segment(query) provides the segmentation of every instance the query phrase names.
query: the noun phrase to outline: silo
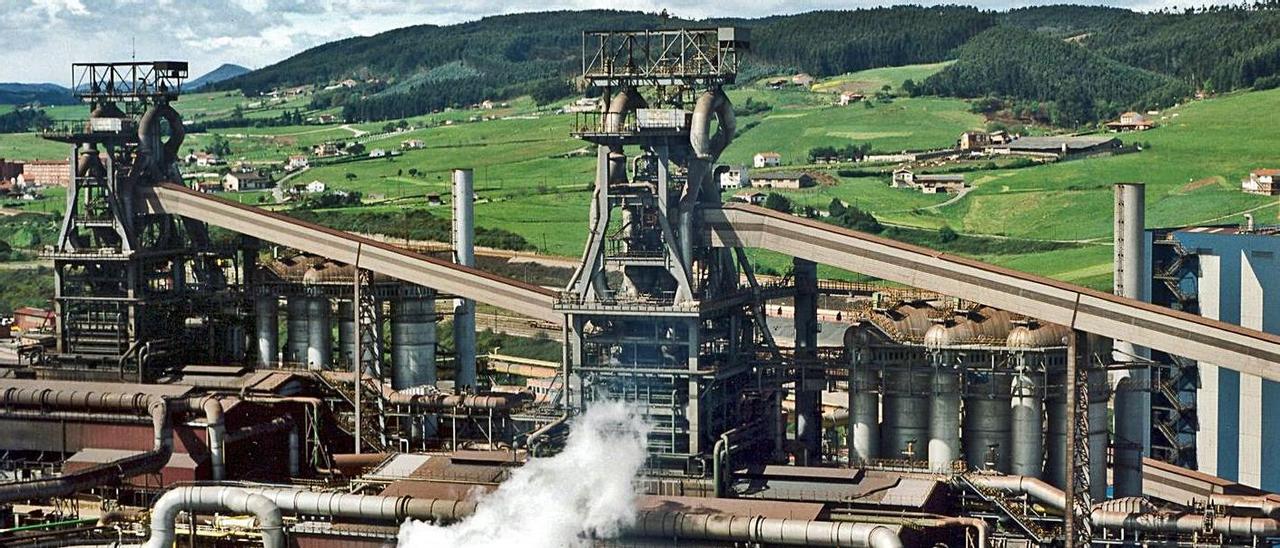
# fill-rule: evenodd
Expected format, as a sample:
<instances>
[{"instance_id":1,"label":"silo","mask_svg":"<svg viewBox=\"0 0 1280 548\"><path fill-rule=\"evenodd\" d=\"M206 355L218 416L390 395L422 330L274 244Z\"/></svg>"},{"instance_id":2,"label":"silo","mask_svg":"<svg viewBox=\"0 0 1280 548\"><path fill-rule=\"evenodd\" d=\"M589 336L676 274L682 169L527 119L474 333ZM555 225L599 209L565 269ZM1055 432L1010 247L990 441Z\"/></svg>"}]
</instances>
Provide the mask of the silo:
<instances>
[{"instance_id":1,"label":"silo","mask_svg":"<svg viewBox=\"0 0 1280 548\"><path fill-rule=\"evenodd\" d=\"M880 386L879 371L873 361L874 354L869 347L870 337L866 326L853 326L846 330L844 339L846 348L851 360L849 390L850 425L848 429L850 458L852 464L864 463L879 457L880 430L879 425L879 394Z\"/></svg>"},{"instance_id":2,"label":"silo","mask_svg":"<svg viewBox=\"0 0 1280 548\"><path fill-rule=\"evenodd\" d=\"M332 357L332 336L331 305L328 298L321 295L311 297L307 302L308 330L306 362L310 370L321 370L326 369L330 366Z\"/></svg>"},{"instance_id":3,"label":"silo","mask_svg":"<svg viewBox=\"0 0 1280 548\"><path fill-rule=\"evenodd\" d=\"M1013 448L1011 473L1040 477L1059 487L1063 487L1065 475L1066 416L1065 399L1065 338L1069 331L1063 326L1031 321L1012 329L1007 339L1015 367L1011 401L1013 425L1012 438Z\"/></svg>"},{"instance_id":4,"label":"silo","mask_svg":"<svg viewBox=\"0 0 1280 548\"><path fill-rule=\"evenodd\" d=\"M337 302L338 348L339 352L338 363L342 365L340 369L354 371L353 366L356 353L356 327L353 301L344 299Z\"/></svg>"},{"instance_id":5,"label":"silo","mask_svg":"<svg viewBox=\"0 0 1280 548\"><path fill-rule=\"evenodd\" d=\"M930 469L939 472L949 471L954 461L960 458L960 379L952 351L947 348L951 346L951 330L946 323L936 323L925 333L924 343L933 364L930 389L929 418L930 424L927 451Z\"/></svg>"},{"instance_id":6,"label":"silo","mask_svg":"<svg viewBox=\"0 0 1280 548\"><path fill-rule=\"evenodd\" d=\"M393 389L400 390L423 385L434 385L437 380L435 360L436 330L436 319L434 297L429 289L416 286L402 288L401 295L391 302L391 349L393 372Z\"/></svg>"},{"instance_id":7,"label":"silo","mask_svg":"<svg viewBox=\"0 0 1280 548\"><path fill-rule=\"evenodd\" d=\"M256 296L254 303L255 317L255 337L257 352L257 366L262 367L270 367L277 363L279 351L278 300L274 294Z\"/></svg>"},{"instance_id":8,"label":"silo","mask_svg":"<svg viewBox=\"0 0 1280 548\"><path fill-rule=\"evenodd\" d=\"M286 306L287 310L286 327L286 344L285 361L294 364L305 364L307 360L308 338L309 334L308 325L308 302L307 297L298 295L288 297Z\"/></svg>"}]
</instances>

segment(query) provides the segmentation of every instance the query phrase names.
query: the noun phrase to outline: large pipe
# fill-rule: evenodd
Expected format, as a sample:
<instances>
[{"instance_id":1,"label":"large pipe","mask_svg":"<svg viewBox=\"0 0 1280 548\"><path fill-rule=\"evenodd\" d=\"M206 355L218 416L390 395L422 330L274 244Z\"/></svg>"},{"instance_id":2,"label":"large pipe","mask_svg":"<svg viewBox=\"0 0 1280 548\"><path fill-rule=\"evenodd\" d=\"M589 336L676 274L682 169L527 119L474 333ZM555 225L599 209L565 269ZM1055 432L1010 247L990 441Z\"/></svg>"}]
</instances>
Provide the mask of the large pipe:
<instances>
[{"instance_id":1,"label":"large pipe","mask_svg":"<svg viewBox=\"0 0 1280 548\"><path fill-rule=\"evenodd\" d=\"M971 483L980 488L996 490L1019 495L1025 495L1037 500L1049 507L1062 512L1066 507L1065 493L1061 490L1040 479L1023 476L972 474L964 477Z\"/></svg>"},{"instance_id":2,"label":"large pipe","mask_svg":"<svg viewBox=\"0 0 1280 548\"><path fill-rule=\"evenodd\" d=\"M1147 367L1120 370L1113 373L1115 430L1114 449L1114 492L1117 497L1140 496L1142 492L1142 459L1150 445L1151 411L1151 372ZM1144 301L1145 237L1145 186L1140 183L1121 183L1114 186L1114 294ZM1146 351L1128 342L1116 340L1113 356L1117 363L1129 363L1141 360Z\"/></svg>"},{"instance_id":3,"label":"large pipe","mask_svg":"<svg viewBox=\"0 0 1280 548\"><path fill-rule=\"evenodd\" d=\"M270 367L277 362L279 350L278 341L279 332L278 321L278 298L274 295L260 295L254 300L255 320L255 335L257 350L257 364L261 367Z\"/></svg>"},{"instance_id":4,"label":"large pipe","mask_svg":"<svg viewBox=\"0 0 1280 548\"><path fill-rule=\"evenodd\" d=\"M793 259L793 277L795 285L794 301L795 357L798 362L795 392L796 436L803 450L799 460L801 465L817 465L821 460L822 423L821 392L823 387L821 379L809 379L818 368L811 368L803 362L816 359L818 329L817 316L817 264L803 259Z\"/></svg>"},{"instance_id":5,"label":"large pipe","mask_svg":"<svg viewBox=\"0 0 1280 548\"><path fill-rule=\"evenodd\" d=\"M711 167L732 140L736 131L736 122L730 101L721 88L702 93L696 102L690 125L690 143L694 153L687 166L687 181L678 206L680 233L679 237L681 258L685 266L691 268L694 232L693 227L693 212L704 189L710 194L719 195L712 187L718 187L711 176ZM718 129L714 135L710 133L712 116L718 120Z\"/></svg>"},{"instance_id":6,"label":"large pipe","mask_svg":"<svg viewBox=\"0 0 1280 548\"><path fill-rule=\"evenodd\" d=\"M1095 527L1122 529L1128 531L1163 533L1181 533L1188 534L1205 532L1206 529L1219 534L1235 537L1274 537L1280 534L1280 522L1273 518L1242 517L1217 515L1210 518L1201 513L1182 513L1160 512L1134 513L1094 508L1089 516Z\"/></svg>"},{"instance_id":7,"label":"large pipe","mask_svg":"<svg viewBox=\"0 0 1280 548\"><path fill-rule=\"evenodd\" d=\"M903 544L897 533L891 528L877 524L818 521L719 514L704 514L654 510L640 512L635 524L625 532L629 535L670 539L698 540L775 545L826 546L884 548L901 548Z\"/></svg>"},{"instance_id":8,"label":"large pipe","mask_svg":"<svg viewBox=\"0 0 1280 548\"><path fill-rule=\"evenodd\" d=\"M152 106L140 119L138 128L139 146L141 155L149 161L156 174L162 173L165 168L175 162L185 137L185 130L180 116L174 108L167 104L158 104ZM159 118L165 120L169 128L169 140L161 142L160 133Z\"/></svg>"},{"instance_id":9,"label":"large pipe","mask_svg":"<svg viewBox=\"0 0 1280 548\"><path fill-rule=\"evenodd\" d=\"M160 497L153 506L151 517L151 533L143 548L170 548L175 544L175 521L180 511L199 512L223 512L247 514L252 512L257 518L264 548L285 548L285 539L280 508L265 496L241 488L218 486L182 486L170 490Z\"/></svg>"},{"instance_id":10,"label":"large pipe","mask_svg":"<svg viewBox=\"0 0 1280 548\"><path fill-rule=\"evenodd\" d=\"M453 236L455 263L468 267L475 267L474 238L474 196L473 173L471 169L454 169L453 174ZM455 301L454 319L453 317L455 360L455 387L473 387L477 385L475 301L458 297Z\"/></svg>"}]
</instances>

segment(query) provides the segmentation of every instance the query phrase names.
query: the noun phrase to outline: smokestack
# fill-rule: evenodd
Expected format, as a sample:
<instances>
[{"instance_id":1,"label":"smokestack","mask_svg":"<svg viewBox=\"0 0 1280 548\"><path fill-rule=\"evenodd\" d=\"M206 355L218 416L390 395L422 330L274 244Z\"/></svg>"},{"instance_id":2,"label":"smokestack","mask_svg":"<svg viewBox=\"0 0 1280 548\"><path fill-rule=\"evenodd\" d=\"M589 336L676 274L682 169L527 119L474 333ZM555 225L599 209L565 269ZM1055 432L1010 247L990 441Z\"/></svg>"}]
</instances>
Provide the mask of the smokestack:
<instances>
[{"instance_id":1,"label":"smokestack","mask_svg":"<svg viewBox=\"0 0 1280 548\"><path fill-rule=\"evenodd\" d=\"M1142 457L1149 453L1151 420L1151 373L1149 368L1141 367L1113 373L1115 430L1114 493L1115 497L1142 496ZM1145 301L1144 273L1146 264L1145 223L1145 186L1141 183L1123 183L1115 185L1114 255L1114 294ZM1113 357L1117 363L1140 361L1147 355L1145 350L1123 341L1115 341Z\"/></svg>"},{"instance_id":2,"label":"smokestack","mask_svg":"<svg viewBox=\"0 0 1280 548\"><path fill-rule=\"evenodd\" d=\"M454 169L453 174L453 244L456 263L464 266L475 267L474 245L474 204L473 173L472 169ZM456 358L455 375L455 386L460 388L476 386L475 303L471 299L455 299L454 334Z\"/></svg>"}]
</instances>

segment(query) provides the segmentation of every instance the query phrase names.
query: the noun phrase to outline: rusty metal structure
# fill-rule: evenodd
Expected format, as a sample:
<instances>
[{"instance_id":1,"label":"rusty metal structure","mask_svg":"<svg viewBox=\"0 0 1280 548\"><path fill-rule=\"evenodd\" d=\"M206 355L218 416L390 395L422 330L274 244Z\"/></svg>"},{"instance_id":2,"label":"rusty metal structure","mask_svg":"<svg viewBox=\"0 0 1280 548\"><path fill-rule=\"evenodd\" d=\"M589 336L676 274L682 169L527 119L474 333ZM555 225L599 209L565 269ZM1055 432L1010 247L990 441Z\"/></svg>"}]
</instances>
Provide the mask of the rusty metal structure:
<instances>
[{"instance_id":1,"label":"rusty metal structure","mask_svg":"<svg viewBox=\"0 0 1280 548\"><path fill-rule=\"evenodd\" d=\"M381 546L393 541L406 518L452 523L477 512L476 494L493 491L530 459L555 456L578 414L605 400L629 401L651 425L646 464L635 479L637 519L605 545L966 547L1262 545L1280 539L1280 497L1232 482L1144 457L1131 436L1151 426L1117 419L1115 438L1108 427L1108 406L1143 408L1142 383L1107 381L1120 368L1137 380L1148 363L1118 360L1111 343L1221 364L1270 380L1280 380L1280 337L1142 303L1126 291L1106 294L747 205L722 203L713 172L737 125L724 87L732 85L751 38L744 28L586 32L581 79L605 94L602 111L578 115L570 132L596 148L587 248L565 288L560 291L495 275L475 267L472 172L454 172L454 240L447 251L422 253L222 199L182 186L175 162L184 127L175 108L187 66L174 62L74 65L76 88L92 112L87 120L59 123L44 136L68 144L75 170L59 244L49 254L57 270L58 352L0 381L0 545L29 546L123 543L150 546ZM557 329L564 344L560 362L475 355L477 305L508 309L540 330ZM790 273L768 281L754 274L747 247L791 255ZM918 288L909 290L819 281L819 263ZM1142 229L1133 188L1117 192L1126 239ZM1129 244L1116 250L1127 274L1135 273ZM249 236L211 239L211 225ZM18 511L20 503L37 505L47 513Z\"/></svg>"}]
</instances>

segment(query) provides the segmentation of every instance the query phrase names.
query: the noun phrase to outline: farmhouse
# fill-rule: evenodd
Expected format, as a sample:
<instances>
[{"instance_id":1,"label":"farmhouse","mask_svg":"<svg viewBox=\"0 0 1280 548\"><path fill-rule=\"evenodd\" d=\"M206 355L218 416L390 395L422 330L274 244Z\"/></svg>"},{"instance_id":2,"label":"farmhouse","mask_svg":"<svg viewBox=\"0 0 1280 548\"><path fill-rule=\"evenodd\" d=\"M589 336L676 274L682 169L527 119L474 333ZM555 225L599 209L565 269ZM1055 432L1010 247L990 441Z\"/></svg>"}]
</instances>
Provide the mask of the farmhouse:
<instances>
[{"instance_id":1,"label":"farmhouse","mask_svg":"<svg viewBox=\"0 0 1280 548\"><path fill-rule=\"evenodd\" d=\"M303 155L291 155L285 167L285 171L294 171L306 168L309 166L309 160L307 156Z\"/></svg>"},{"instance_id":2,"label":"farmhouse","mask_svg":"<svg viewBox=\"0 0 1280 548\"><path fill-rule=\"evenodd\" d=\"M1073 156L1090 155L1111 152L1122 147L1123 143L1116 138L1103 135L1085 135L1083 136L1055 136L1021 137L1002 144L994 144L987 149L994 154L1005 154L1052 158L1062 158Z\"/></svg>"},{"instance_id":3,"label":"farmhouse","mask_svg":"<svg viewBox=\"0 0 1280 548\"><path fill-rule=\"evenodd\" d=\"M846 106L863 100L865 96L861 94L846 91L841 93L838 99L838 104L841 106Z\"/></svg>"},{"instance_id":4,"label":"farmhouse","mask_svg":"<svg viewBox=\"0 0 1280 548\"><path fill-rule=\"evenodd\" d=\"M960 137L958 148L963 151L979 151L984 149L993 143L991 137L987 132L973 131L964 132Z\"/></svg>"},{"instance_id":5,"label":"farmhouse","mask_svg":"<svg viewBox=\"0 0 1280 548\"><path fill-rule=\"evenodd\" d=\"M767 197L766 193L759 191L746 191L734 195L735 200L747 203L753 205L762 205L765 201Z\"/></svg>"},{"instance_id":6,"label":"farmhouse","mask_svg":"<svg viewBox=\"0 0 1280 548\"><path fill-rule=\"evenodd\" d=\"M779 153L773 152L759 152L753 156L753 168L775 167L781 165L781 157Z\"/></svg>"},{"instance_id":7,"label":"farmhouse","mask_svg":"<svg viewBox=\"0 0 1280 548\"><path fill-rule=\"evenodd\" d=\"M748 169L746 166L721 166L717 168L717 178L721 190L730 190L750 187L751 185Z\"/></svg>"},{"instance_id":8,"label":"farmhouse","mask_svg":"<svg viewBox=\"0 0 1280 548\"><path fill-rule=\"evenodd\" d=\"M274 181L267 175L255 170L244 172L232 172L225 175L223 179L223 189L228 192L239 192L270 189L275 186Z\"/></svg>"},{"instance_id":9,"label":"farmhouse","mask_svg":"<svg viewBox=\"0 0 1280 548\"><path fill-rule=\"evenodd\" d=\"M1140 113L1131 111L1121 114L1119 120L1107 123L1106 126L1109 130L1114 132L1143 131L1153 128L1156 123Z\"/></svg>"},{"instance_id":10,"label":"farmhouse","mask_svg":"<svg viewBox=\"0 0 1280 548\"><path fill-rule=\"evenodd\" d=\"M1271 196L1280 195L1280 185L1276 185L1276 179L1280 177L1280 169L1259 169L1251 171L1249 178L1243 180L1241 184L1243 192Z\"/></svg>"},{"instance_id":11,"label":"farmhouse","mask_svg":"<svg viewBox=\"0 0 1280 548\"><path fill-rule=\"evenodd\" d=\"M753 187L776 188L796 189L809 187L814 185L814 180L810 175L800 172L772 172L752 176L750 182Z\"/></svg>"},{"instance_id":12,"label":"farmhouse","mask_svg":"<svg viewBox=\"0 0 1280 548\"><path fill-rule=\"evenodd\" d=\"M807 73L799 73L791 77L791 83L796 86L809 87L815 82L815 78Z\"/></svg>"},{"instance_id":13,"label":"farmhouse","mask_svg":"<svg viewBox=\"0 0 1280 548\"><path fill-rule=\"evenodd\" d=\"M950 193L955 193L968 186L965 181L964 176L960 174L914 174L911 170L904 168L893 171L891 187L896 188L911 188L916 189L925 194L936 194L941 192Z\"/></svg>"},{"instance_id":14,"label":"farmhouse","mask_svg":"<svg viewBox=\"0 0 1280 548\"><path fill-rule=\"evenodd\" d=\"M425 142L420 139L410 139L402 141L400 145L402 149L421 149L425 148Z\"/></svg>"},{"instance_id":15,"label":"farmhouse","mask_svg":"<svg viewBox=\"0 0 1280 548\"><path fill-rule=\"evenodd\" d=\"M337 144L329 142L318 144L313 147L313 155L319 157L334 156L338 154L339 150Z\"/></svg>"}]
</instances>

